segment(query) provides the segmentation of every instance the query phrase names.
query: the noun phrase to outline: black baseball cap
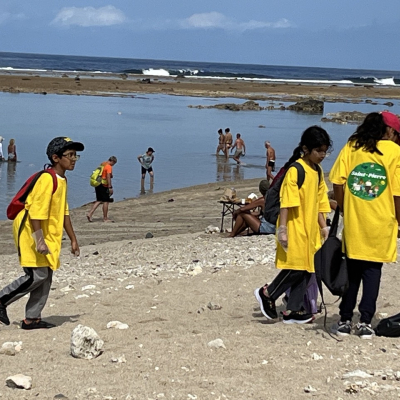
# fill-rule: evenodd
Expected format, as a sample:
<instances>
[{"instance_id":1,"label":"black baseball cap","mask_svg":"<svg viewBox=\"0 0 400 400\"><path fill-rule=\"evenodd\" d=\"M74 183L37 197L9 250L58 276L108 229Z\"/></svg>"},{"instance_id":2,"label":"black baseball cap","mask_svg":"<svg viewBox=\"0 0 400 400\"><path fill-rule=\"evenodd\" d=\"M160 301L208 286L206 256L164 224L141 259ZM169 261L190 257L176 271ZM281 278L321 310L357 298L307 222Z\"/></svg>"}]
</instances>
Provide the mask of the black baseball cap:
<instances>
[{"instance_id":1,"label":"black baseball cap","mask_svg":"<svg viewBox=\"0 0 400 400\"><path fill-rule=\"evenodd\" d=\"M49 159L51 160L52 156L61 152L62 152L67 149L73 149L77 151L82 151L84 150L84 146L82 143L73 141L73 140L68 137L56 137L48 144L46 153Z\"/></svg>"},{"instance_id":2,"label":"black baseball cap","mask_svg":"<svg viewBox=\"0 0 400 400\"><path fill-rule=\"evenodd\" d=\"M149 147L147 151L148 152L155 152L155 150L151 147Z\"/></svg>"}]
</instances>

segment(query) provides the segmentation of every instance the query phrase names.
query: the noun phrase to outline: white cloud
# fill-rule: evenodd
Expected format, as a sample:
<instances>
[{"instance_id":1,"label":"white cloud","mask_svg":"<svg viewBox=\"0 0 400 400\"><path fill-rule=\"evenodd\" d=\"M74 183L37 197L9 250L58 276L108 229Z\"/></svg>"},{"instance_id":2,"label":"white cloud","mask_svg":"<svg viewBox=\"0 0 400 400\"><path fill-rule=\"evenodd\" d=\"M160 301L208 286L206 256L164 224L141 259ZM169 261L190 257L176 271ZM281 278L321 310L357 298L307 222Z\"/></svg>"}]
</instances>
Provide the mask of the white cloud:
<instances>
[{"instance_id":1,"label":"white cloud","mask_svg":"<svg viewBox=\"0 0 400 400\"><path fill-rule=\"evenodd\" d=\"M218 29L242 31L258 29L266 29L287 28L293 26L288 19L281 19L276 22L272 22L252 20L242 22L233 20L218 12L211 12L205 13L194 14L188 18L185 19L180 22L180 27L187 29Z\"/></svg>"},{"instance_id":2,"label":"white cloud","mask_svg":"<svg viewBox=\"0 0 400 400\"><path fill-rule=\"evenodd\" d=\"M26 19L26 16L22 13L14 14L7 12L3 12L1 13L0 14L0 24L4 23L8 21L22 20Z\"/></svg>"},{"instance_id":3,"label":"white cloud","mask_svg":"<svg viewBox=\"0 0 400 400\"><path fill-rule=\"evenodd\" d=\"M65 7L61 9L51 24L64 26L77 25L82 27L103 26L110 26L125 23L126 18L123 12L113 6L109 5L101 8L87 7L80 8L76 7Z\"/></svg>"}]
</instances>

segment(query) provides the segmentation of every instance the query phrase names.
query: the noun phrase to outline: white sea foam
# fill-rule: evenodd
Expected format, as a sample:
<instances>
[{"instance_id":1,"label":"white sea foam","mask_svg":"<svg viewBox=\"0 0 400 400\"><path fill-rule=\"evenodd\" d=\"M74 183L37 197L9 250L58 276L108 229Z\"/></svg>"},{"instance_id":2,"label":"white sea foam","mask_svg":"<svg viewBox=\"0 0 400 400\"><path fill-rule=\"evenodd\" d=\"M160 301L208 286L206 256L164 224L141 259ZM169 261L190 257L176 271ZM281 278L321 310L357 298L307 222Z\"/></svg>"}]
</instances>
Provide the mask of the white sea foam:
<instances>
[{"instance_id":1,"label":"white sea foam","mask_svg":"<svg viewBox=\"0 0 400 400\"><path fill-rule=\"evenodd\" d=\"M156 69L150 68L148 69L142 70L143 75L161 76L170 76L169 72L167 70L163 69Z\"/></svg>"},{"instance_id":2,"label":"white sea foam","mask_svg":"<svg viewBox=\"0 0 400 400\"><path fill-rule=\"evenodd\" d=\"M379 85L387 85L394 86L396 85L394 81L394 77L386 78L375 78L374 76L374 82L378 84Z\"/></svg>"},{"instance_id":3,"label":"white sea foam","mask_svg":"<svg viewBox=\"0 0 400 400\"><path fill-rule=\"evenodd\" d=\"M275 78L257 78L237 77L203 76L195 76L195 78L200 79L209 79L232 80L241 80L245 81L266 82L292 83L298 83L321 84L331 84L348 85L352 85L355 83L350 80L323 80L301 79L281 79Z\"/></svg>"},{"instance_id":4,"label":"white sea foam","mask_svg":"<svg viewBox=\"0 0 400 400\"><path fill-rule=\"evenodd\" d=\"M4 67L0 67L0 70L14 71L31 72L47 72L47 70L43 69L26 69L20 68Z\"/></svg>"},{"instance_id":5,"label":"white sea foam","mask_svg":"<svg viewBox=\"0 0 400 400\"><path fill-rule=\"evenodd\" d=\"M178 71L182 74L189 73L191 75L197 75L199 72L199 70L182 69L181 69Z\"/></svg>"}]
</instances>

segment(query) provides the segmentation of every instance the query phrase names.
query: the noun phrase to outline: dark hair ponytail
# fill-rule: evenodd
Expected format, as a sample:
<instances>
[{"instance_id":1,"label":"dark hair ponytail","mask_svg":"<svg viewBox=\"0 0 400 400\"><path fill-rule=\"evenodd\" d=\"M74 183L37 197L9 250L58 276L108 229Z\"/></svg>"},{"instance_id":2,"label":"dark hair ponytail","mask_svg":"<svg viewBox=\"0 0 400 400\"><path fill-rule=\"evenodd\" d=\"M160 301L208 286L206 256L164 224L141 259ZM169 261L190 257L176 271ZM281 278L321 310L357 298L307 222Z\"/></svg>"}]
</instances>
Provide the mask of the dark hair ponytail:
<instances>
[{"instance_id":1,"label":"dark hair ponytail","mask_svg":"<svg viewBox=\"0 0 400 400\"><path fill-rule=\"evenodd\" d=\"M365 151L372 153L376 152L381 155L382 154L377 147L377 142L382 139L385 134L386 129L386 125L384 124L382 114L375 112L371 112L373 113L368 114L361 125L357 128L355 133L352 134L348 140L348 142L354 143L353 146L356 150L361 148Z\"/></svg>"},{"instance_id":2,"label":"dark hair ponytail","mask_svg":"<svg viewBox=\"0 0 400 400\"><path fill-rule=\"evenodd\" d=\"M303 150L304 145L310 152L314 149L319 148L322 146L327 146L327 151L332 150L332 142L328 133L322 128L315 125L308 128L303 132L299 145L295 148L291 157L285 164L283 168L287 169L291 164L301 157Z\"/></svg>"}]
</instances>

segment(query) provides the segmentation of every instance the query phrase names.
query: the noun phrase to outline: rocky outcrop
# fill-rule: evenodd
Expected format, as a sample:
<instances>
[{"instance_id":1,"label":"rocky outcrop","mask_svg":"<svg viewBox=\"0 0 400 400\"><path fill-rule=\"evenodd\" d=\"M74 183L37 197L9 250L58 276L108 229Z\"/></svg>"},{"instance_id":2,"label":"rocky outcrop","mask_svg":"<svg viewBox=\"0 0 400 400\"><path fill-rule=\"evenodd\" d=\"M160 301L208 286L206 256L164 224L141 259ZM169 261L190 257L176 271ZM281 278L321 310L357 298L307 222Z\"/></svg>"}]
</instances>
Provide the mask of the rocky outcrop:
<instances>
[{"instance_id":1,"label":"rocky outcrop","mask_svg":"<svg viewBox=\"0 0 400 400\"><path fill-rule=\"evenodd\" d=\"M190 105L187 107L192 108L197 108L201 109L214 108L223 110L236 111L243 111L241 110L250 111L260 111L265 109L266 108L260 106L259 103L255 102L256 101L249 100L242 104L230 103L225 103L208 106L201 106L203 105L195 106Z\"/></svg>"},{"instance_id":2,"label":"rocky outcrop","mask_svg":"<svg viewBox=\"0 0 400 400\"><path fill-rule=\"evenodd\" d=\"M344 124L350 123L351 124L358 124L362 122L367 114L357 111L341 111L343 112L331 113L327 113L326 117L321 118L322 123L323 122L332 122Z\"/></svg>"},{"instance_id":3,"label":"rocky outcrop","mask_svg":"<svg viewBox=\"0 0 400 400\"><path fill-rule=\"evenodd\" d=\"M301 101L287 107L286 109L289 110L298 111L296 112L313 113L322 114L324 110L324 102L319 100L312 99L308 99L310 100Z\"/></svg>"}]
</instances>

